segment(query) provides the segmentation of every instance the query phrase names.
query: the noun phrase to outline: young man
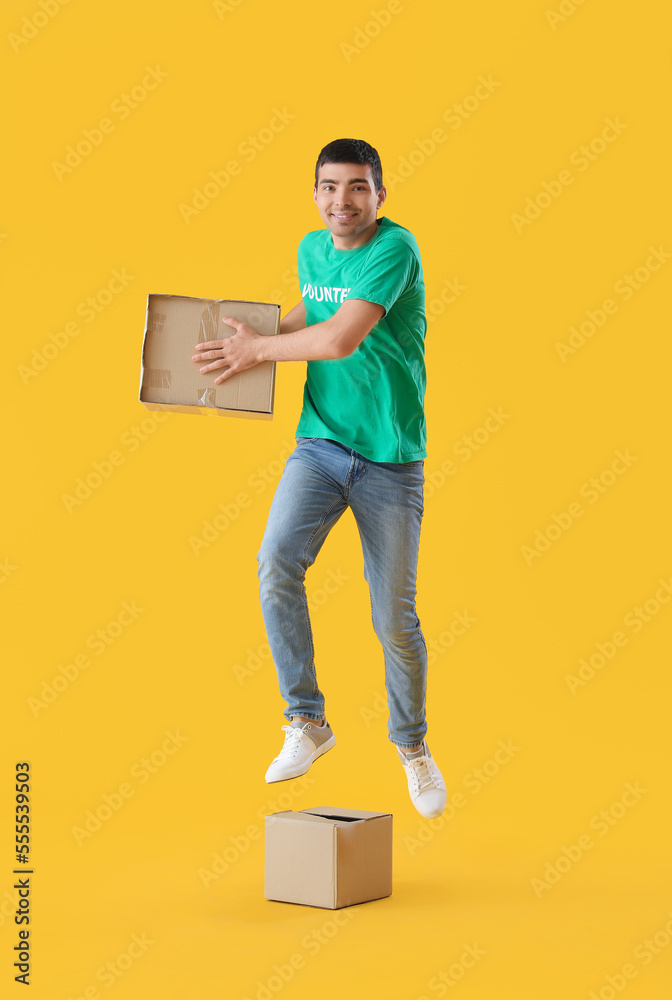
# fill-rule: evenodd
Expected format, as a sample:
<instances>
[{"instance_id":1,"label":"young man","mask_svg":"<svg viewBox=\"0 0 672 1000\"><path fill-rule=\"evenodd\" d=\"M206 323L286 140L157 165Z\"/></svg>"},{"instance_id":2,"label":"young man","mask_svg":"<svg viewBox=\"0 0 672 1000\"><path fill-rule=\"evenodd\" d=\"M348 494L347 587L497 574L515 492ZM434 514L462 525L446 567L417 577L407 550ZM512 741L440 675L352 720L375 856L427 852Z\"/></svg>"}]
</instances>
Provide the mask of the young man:
<instances>
[{"instance_id":1,"label":"young man","mask_svg":"<svg viewBox=\"0 0 672 1000\"><path fill-rule=\"evenodd\" d=\"M415 608L417 559L423 506L423 460L426 456L424 339L426 326L422 264L413 234L387 218L376 218L387 196L377 151L363 140L338 139L321 149L316 166L313 195L325 228L306 234L298 248L298 263L302 300L282 319L277 337L263 337L242 321L222 317L236 332L227 339L200 344L193 360L203 363L202 372L226 368L214 381L218 383L262 361L304 360L309 362L295 450L288 459L273 500L258 559L262 612L282 695L287 704L284 745L266 773L267 783L300 776L337 741L325 717L324 698L318 687L304 580L329 531L349 506L360 532L374 628L383 647L389 710L388 735L405 767L411 799L422 816L437 817L446 809L446 787L425 741L426 647ZM343 657L353 653L345 628Z\"/></svg>"}]
</instances>

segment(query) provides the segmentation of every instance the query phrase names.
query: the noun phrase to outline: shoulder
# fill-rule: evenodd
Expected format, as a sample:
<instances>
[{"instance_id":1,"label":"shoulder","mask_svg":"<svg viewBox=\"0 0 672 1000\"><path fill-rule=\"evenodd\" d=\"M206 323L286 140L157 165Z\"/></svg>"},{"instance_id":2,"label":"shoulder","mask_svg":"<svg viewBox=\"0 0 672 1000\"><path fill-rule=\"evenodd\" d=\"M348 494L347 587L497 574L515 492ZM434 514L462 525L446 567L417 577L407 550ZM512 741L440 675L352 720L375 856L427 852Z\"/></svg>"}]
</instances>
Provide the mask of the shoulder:
<instances>
[{"instance_id":1,"label":"shoulder","mask_svg":"<svg viewBox=\"0 0 672 1000\"><path fill-rule=\"evenodd\" d=\"M370 252L366 255L365 268L379 268L388 271L398 271L403 272L409 276L409 280L417 280L422 273L422 264L419 249L414 236L409 230L387 218L382 217L378 234L372 242Z\"/></svg>"},{"instance_id":2,"label":"shoulder","mask_svg":"<svg viewBox=\"0 0 672 1000\"><path fill-rule=\"evenodd\" d=\"M328 229L324 229L308 232L300 241L298 247L299 252L313 249L321 244L325 243L326 238L329 233Z\"/></svg>"},{"instance_id":3,"label":"shoulder","mask_svg":"<svg viewBox=\"0 0 672 1000\"><path fill-rule=\"evenodd\" d=\"M382 217L378 234L372 246L372 252L388 255L392 254L402 259L408 259L412 254L420 263L420 252L414 235L406 228L394 222L387 217Z\"/></svg>"}]
</instances>

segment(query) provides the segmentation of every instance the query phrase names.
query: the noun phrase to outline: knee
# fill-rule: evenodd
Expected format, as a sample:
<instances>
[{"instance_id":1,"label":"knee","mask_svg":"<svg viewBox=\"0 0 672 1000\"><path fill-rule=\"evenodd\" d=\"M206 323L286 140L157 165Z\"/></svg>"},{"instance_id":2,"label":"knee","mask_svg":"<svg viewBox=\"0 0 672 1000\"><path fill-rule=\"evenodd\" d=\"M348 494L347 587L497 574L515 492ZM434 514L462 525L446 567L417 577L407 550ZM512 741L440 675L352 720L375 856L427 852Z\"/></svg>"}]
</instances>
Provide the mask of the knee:
<instances>
[{"instance_id":1,"label":"knee","mask_svg":"<svg viewBox=\"0 0 672 1000\"><path fill-rule=\"evenodd\" d=\"M264 538L257 556L258 568L258 576L262 584L266 582L275 583L280 580L290 578L302 580L305 576L306 566L283 538L274 536Z\"/></svg>"},{"instance_id":2,"label":"knee","mask_svg":"<svg viewBox=\"0 0 672 1000\"><path fill-rule=\"evenodd\" d=\"M386 614L373 618L374 629L378 638L383 645L400 650L404 650L415 646L421 636L420 623L415 613L400 617L396 617Z\"/></svg>"}]
</instances>

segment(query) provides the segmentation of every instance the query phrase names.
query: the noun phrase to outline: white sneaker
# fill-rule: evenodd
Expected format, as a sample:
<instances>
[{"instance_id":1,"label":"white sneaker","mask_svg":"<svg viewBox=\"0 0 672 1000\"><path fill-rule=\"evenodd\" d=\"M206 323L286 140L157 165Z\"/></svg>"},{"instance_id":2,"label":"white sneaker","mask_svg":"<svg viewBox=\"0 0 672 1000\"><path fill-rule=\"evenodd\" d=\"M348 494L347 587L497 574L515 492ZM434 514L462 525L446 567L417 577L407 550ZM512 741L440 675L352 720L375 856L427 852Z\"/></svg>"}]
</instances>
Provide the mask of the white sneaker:
<instances>
[{"instance_id":1,"label":"white sneaker","mask_svg":"<svg viewBox=\"0 0 672 1000\"><path fill-rule=\"evenodd\" d=\"M316 723L303 723L298 719L282 727L285 732L285 741L279 755L274 758L265 775L267 783L283 780L299 776L307 772L314 761L336 744L336 738L326 720L321 726Z\"/></svg>"},{"instance_id":2,"label":"white sneaker","mask_svg":"<svg viewBox=\"0 0 672 1000\"><path fill-rule=\"evenodd\" d=\"M397 745L397 751L406 771L410 796L415 807L421 815L427 818L434 818L440 816L446 808L447 798L446 786L440 771L429 751L426 741L423 739L422 745L411 757L407 757Z\"/></svg>"}]
</instances>

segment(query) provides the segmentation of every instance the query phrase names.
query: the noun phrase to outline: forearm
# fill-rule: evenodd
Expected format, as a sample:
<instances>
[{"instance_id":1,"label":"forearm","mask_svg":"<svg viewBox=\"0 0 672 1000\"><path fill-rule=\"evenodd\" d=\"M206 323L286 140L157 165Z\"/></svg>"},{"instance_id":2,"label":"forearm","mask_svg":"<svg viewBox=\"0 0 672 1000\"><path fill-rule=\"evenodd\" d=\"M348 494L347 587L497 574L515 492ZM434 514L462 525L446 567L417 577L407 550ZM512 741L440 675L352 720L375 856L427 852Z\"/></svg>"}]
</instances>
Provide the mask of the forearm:
<instances>
[{"instance_id":1,"label":"forearm","mask_svg":"<svg viewBox=\"0 0 672 1000\"><path fill-rule=\"evenodd\" d=\"M337 336L332 320L322 322L290 332L283 332L276 335L263 337L256 345L260 361L294 361L329 360L342 357L351 352L344 347L342 339Z\"/></svg>"},{"instance_id":2,"label":"forearm","mask_svg":"<svg viewBox=\"0 0 672 1000\"><path fill-rule=\"evenodd\" d=\"M293 327L301 317L301 308L295 307L285 319L280 334L262 336L246 323L231 316L220 316L220 321L236 331L225 339L208 341L195 345L192 360L202 365L199 371L203 373L225 368L227 370L213 380L216 386L236 374L263 362L332 360L346 357L354 352L385 311L382 305L364 300L345 300L335 314L322 322L305 327L305 310L303 314L303 327Z\"/></svg>"}]
</instances>

